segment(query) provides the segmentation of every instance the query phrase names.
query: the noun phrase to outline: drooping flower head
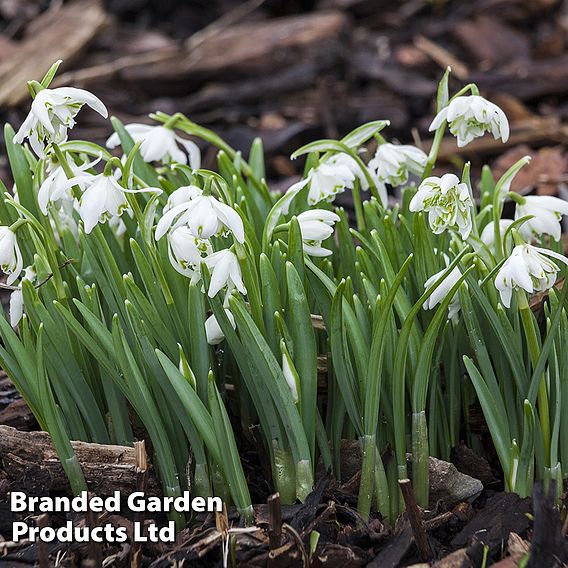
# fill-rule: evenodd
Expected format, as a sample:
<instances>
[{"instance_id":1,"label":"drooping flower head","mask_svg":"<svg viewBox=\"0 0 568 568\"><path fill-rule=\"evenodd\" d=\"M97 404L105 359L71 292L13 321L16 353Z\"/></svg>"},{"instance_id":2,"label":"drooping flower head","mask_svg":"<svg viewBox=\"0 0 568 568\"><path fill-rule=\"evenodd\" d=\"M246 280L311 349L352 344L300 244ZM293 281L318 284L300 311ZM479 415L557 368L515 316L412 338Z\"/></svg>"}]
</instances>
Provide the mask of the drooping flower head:
<instances>
[{"instance_id":1,"label":"drooping flower head","mask_svg":"<svg viewBox=\"0 0 568 568\"><path fill-rule=\"evenodd\" d=\"M364 175L356 161L350 155L338 153L334 155L322 162L316 167L311 170L304 182L310 184L307 201L309 205L314 205L322 201L330 202L334 200L336 195L343 192L347 189L352 189L357 178L359 179L362 189L367 190L368 184Z\"/></svg>"},{"instance_id":2,"label":"drooping flower head","mask_svg":"<svg viewBox=\"0 0 568 568\"><path fill-rule=\"evenodd\" d=\"M302 236L303 245L303 249L305 253L311 256L323 257L332 254L332 251L321 246L323 241L330 237L333 233L333 225L340 220L338 215L333 212L321 209L315 209L300 213L297 218Z\"/></svg>"},{"instance_id":3,"label":"drooping flower head","mask_svg":"<svg viewBox=\"0 0 568 568\"><path fill-rule=\"evenodd\" d=\"M480 240L486 245L493 254L497 252L495 248L495 229L494 224L491 222L486 225L482 231L480 236ZM513 219L501 219L499 222L499 228L501 236L501 239L503 239L508 228L513 223Z\"/></svg>"},{"instance_id":4,"label":"drooping flower head","mask_svg":"<svg viewBox=\"0 0 568 568\"><path fill-rule=\"evenodd\" d=\"M242 295L246 294L246 289L243 282L241 271L237 256L229 249L225 249L214 253L205 258L204 262L212 271L210 284L208 292L209 297L213 297L222 289L226 287L226 293L229 294L235 287Z\"/></svg>"},{"instance_id":5,"label":"drooping flower head","mask_svg":"<svg viewBox=\"0 0 568 568\"><path fill-rule=\"evenodd\" d=\"M224 334L215 316L216 315L211 315L205 322L205 327L207 342L211 345L217 345L221 343L225 338ZM224 308L228 319L234 330L236 327L236 323L233 315L228 308Z\"/></svg>"},{"instance_id":6,"label":"drooping flower head","mask_svg":"<svg viewBox=\"0 0 568 568\"><path fill-rule=\"evenodd\" d=\"M140 148L140 153L144 161L148 162L175 163L187 164L189 159L189 165L196 170L200 167L201 159L201 154L198 146L193 142L177 135L173 129L160 125L150 125L134 123L125 126L127 131L135 142L142 141ZM120 138L116 132L108 138L106 145L110 150L120 145Z\"/></svg>"},{"instance_id":7,"label":"drooping flower head","mask_svg":"<svg viewBox=\"0 0 568 568\"><path fill-rule=\"evenodd\" d=\"M516 246L497 274L495 281L495 285L500 294L502 303L506 307L510 307L512 292L516 289L523 289L529 293L550 289L556 282L557 274L560 269L550 257L568 265L568 258L556 252L527 244L522 244Z\"/></svg>"},{"instance_id":8,"label":"drooping flower head","mask_svg":"<svg viewBox=\"0 0 568 568\"><path fill-rule=\"evenodd\" d=\"M432 309L444 300L452 288L462 276L461 272L457 266L444 278L444 279L428 298L423 307L428 310ZM452 298L448 307L448 319L455 323L458 321L458 315L461 308L460 295L456 292ZM431 276L424 284L426 290L432 287L437 280L442 276L446 269L444 269ZM448 265L448 258L446 262Z\"/></svg>"},{"instance_id":9,"label":"drooping flower head","mask_svg":"<svg viewBox=\"0 0 568 568\"><path fill-rule=\"evenodd\" d=\"M36 273L31 265L24 270L19 287L12 291L9 302L9 317L11 326L15 328L18 325L22 318L24 313L24 308L23 295L21 285L24 280L34 281L36 277Z\"/></svg>"},{"instance_id":10,"label":"drooping flower head","mask_svg":"<svg viewBox=\"0 0 568 568\"><path fill-rule=\"evenodd\" d=\"M84 172L79 175L67 180L67 187L78 186L84 190L79 200L79 214L84 224L84 230L88 235L98 223L104 224L109 219L121 216L123 212L129 208L126 193L151 192L161 192L159 188L128 189L121 186L115 175L104 173L94 175Z\"/></svg>"},{"instance_id":11,"label":"drooping flower head","mask_svg":"<svg viewBox=\"0 0 568 568\"><path fill-rule=\"evenodd\" d=\"M517 203L515 213L515 220L530 215L534 216L522 224L519 230L525 239L530 239L536 236L549 235L557 242L561 236L561 220L563 215L568 215L568 202L553 196L527 196L522 198L522 203Z\"/></svg>"},{"instance_id":12,"label":"drooping flower head","mask_svg":"<svg viewBox=\"0 0 568 568\"><path fill-rule=\"evenodd\" d=\"M427 159L427 155L423 151L416 147L409 145L397 145L389 143L385 143L379 145L374 156L368 163L368 167L374 177L377 181L377 185L381 194L386 192L385 184L389 184L393 187L399 187L407 182L410 173L421 176L424 170Z\"/></svg>"},{"instance_id":13,"label":"drooping flower head","mask_svg":"<svg viewBox=\"0 0 568 568\"><path fill-rule=\"evenodd\" d=\"M176 270L185 276L189 277L194 281L198 281L200 277L200 269L201 263L207 255L212 254L212 248L209 241L195 236L187 226L181 226L176 228L168 233L168 249L170 261Z\"/></svg>"},{"instance_id":14,"label":"drooping flower head","mask_svg":"<svg viewBox=\"0 0 568 568\"><path fill-rule=\"evenodd\" d=\"M238 213L231 207L221 202L211 195L206 195L198 188L186 192L189 200L182 202L178 205L172 206L165 212L157 224L155 237L157 241L168 231L184 225L188 226L192 234L202 239L208 239L213 236L218 236L231 232L239 243L244 243L244 224ZM181 195L177 195L175 201Z\"/></svg>"},{"instance_id":15,"label":"drooping flower head","mask_svg":"<svg viewBox=\"0 0 568 568\"><path fill-rule=\"evenodd\" d=\"M71 186L68 181L68 178L63 168L60 164L54 164L48 161L48 174L41 185L38 194L38 204L42 213L47 216L49 207L52 203L58 210L65 204L73 203L74 199L71 193ZM66 157L68 165L75 177L82 175L87 178L93 175L86 172L98 163L101 157L89 163L78 165L67 155ZM80 184L85 186L85 181ZM79 186L79 183L74 184Z\"/></svg>"},{"instance_id":16,"label":"drooping flower head","mask_svg":"<svg viewBox=\"0 0 568 568\"><path fill-rule=\"evenodd\" d=\"M411 211L423 211L428 213L428 219L430 227L435 234L439 234L451 227L459 232L464 240L468 237L472 228L472 210L473 204L467 184L461 182L455 174L445 174L441 178L433 176L426 178L420 185L417 192L413 197L409 206Z\"/></svg>"},{"instance_id":17,"label":"drooping flower head","mask_svg":"<svg viewBox=\"0 0 568 568\"><path fill-rule=\"evenodd\" d=\"M23 261L17 240L16 234L8 227L4 226L0 226L0 268L4 273L8 275L7 284L12 285L14 281L18 278L22 271L23 265Z\"/></svg>"},{"instance_id":18,"label":"drooping flower head","mask_svg":"<svg viewBox=\"0 0 568 568\"><path fill-rule=\"evenodd\" d=\"M75 126L75 117L85 103L105 118L109 115L104 104L94 95L86 90L69 87L61 87L53 89L44 89L39 91L32 103L30 111L14 138L14 142L22 144L27 137L35 153L41 158L45 157L45 147L50 143L61 143L67 141L67 131Z\"/></svg>"},{"instance_id":19,"label":"drooping flower head","mask_svg":"<svg viewBox=\"0 0 568 568\"><path fill-rule=\"evenodd\" d=\"M483 136L486 132L490 132L496 139L501 138L503 142L507 142L509 135L509 123L503 111L495 104L478 95L456 97L438 113L429 127L430 131L437 130L446 119L449 124L450 132L457 137L457 147L463 147L475 138Z\"/></svg>"}]
</instances>

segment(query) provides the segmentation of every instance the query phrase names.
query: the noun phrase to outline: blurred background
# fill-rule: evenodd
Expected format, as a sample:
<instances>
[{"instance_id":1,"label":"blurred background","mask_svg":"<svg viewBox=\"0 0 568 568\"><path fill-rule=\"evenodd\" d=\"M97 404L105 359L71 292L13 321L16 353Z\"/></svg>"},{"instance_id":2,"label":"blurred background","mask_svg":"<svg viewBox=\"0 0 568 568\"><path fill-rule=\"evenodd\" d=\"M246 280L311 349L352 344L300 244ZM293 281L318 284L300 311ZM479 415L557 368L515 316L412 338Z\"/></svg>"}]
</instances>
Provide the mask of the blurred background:
<instances>
[{"instance_id":1,"label":"blurred background","mask_svg":"<svg viewBox=\"0 0 568 568\"><path fill-rule=\"evenodd\" d=\"M532 154L534 160L516 179L515 190L564 196L567 177L568 105L568 0L419 0L397 1L367 0L106 0L0 0L0 119L19 127L30 105L25 81L40 78L55 59L65 60L54 86L71 85L92 90L122 122L144 122L152 111L181 112L220 134L245 155L255 135L263 137L272 187L284 189L294 182L300 166L287 158L301 144L320 137L338 137L367 120L390 119L391 127L383 133L389 138L429 148L428 126L433 117L437 83L447 65L452 66L452 91L471 81L478 83L482 93L503 108L511 121L512 135L505 146L486 135L459 151L452 136L443 142L441 158L456 169L466 161L491 163L497 175L524 154ZM110 123L85 109L70 137L92 139L102 143L110 133ZM0 179L9 180L4 148L0 150ZM212 165L216 150L203 147L205 168Z\"/></svg>"}]
</instances>

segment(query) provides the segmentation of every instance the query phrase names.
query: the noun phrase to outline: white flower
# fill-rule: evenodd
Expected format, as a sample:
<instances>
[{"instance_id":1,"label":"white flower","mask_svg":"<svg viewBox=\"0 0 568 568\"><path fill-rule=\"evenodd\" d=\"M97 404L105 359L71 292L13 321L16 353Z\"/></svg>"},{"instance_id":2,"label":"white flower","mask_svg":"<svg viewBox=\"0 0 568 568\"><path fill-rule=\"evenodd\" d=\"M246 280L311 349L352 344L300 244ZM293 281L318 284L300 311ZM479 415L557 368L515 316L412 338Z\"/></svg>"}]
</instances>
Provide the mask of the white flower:
<instances>
[{"instance_id":1,"label":"white flower","mask_svg":"<svg viewBox=\"0 0 568 568\"><path fill-rule=\"evenodd\" d=\"M163 213L165 213L171 209L180 205L187 203L196 197L200 196L202 194L202 190L199 187L192 185L188 186L184 186L180 187L172 192L169 196L166 204L163 209Z\"/></svg>"},{"instance_id":2,"label":"white flower","mask_svg":"<svg viewBox=\"0 0 568 568\"><path fill-rule=\"evenodd\" d=\"M105 118L109 116L106 107L96 96L85 90L69 87L61 87L53 89L43 89L36 96L32 103L30 111L14 138L15 143L22 143L27 137L33 149L38 156L44 158L45 144L66 142L68 129L72 129L75 124L74 118L85 103Z\"/></svg>"},{"instance_id":3,"label":"white flower","mask_svg":"<svg viewBox=\"0 0 568 568\"><path fill-rule=\"evenodd\" d=\"M189 165L194 169L199 169L201 161L201 155L198 146L193 142L176 135L175 131L162 125L150 125L134 123L125 126L127 131L135 142L142 141L140 148L140 153L144 161L149 162L159 161L163 163L177 162L178 163L187 164L189 155ZM111 149L117 147L120 143L120 138L116 132L107 139L106 146ZM178 147L178 144L182 146L185 152Z\"/></svg>"},{"instance_id":4,"label":"white flower","mask_svg":"<svg viewBox=\"0 0 568 568\"><path fill-rule=\"evenodd\" d=\"M422 308L430 310L443 301L453 287L461 277L462 275L457 265L445 278L429 297ZM458 314L461 308L461 301L458 293L455 293L448 307L448 317L452 322L456 323L458 319ZM432 287L437 280L442 276L446 269L444 269L428 278L424 285L426 290ZM449 264L447 258L445 263Z\"/></svg>"},{"instance_id":5,"label":"white flower","mask_svg":"<svg viewBox=\"0 0 568 568\"><path fill-rule=\"evenodd\" d=\"M527 196L523 198L523 203L517 203L515 213L515 220L530 215L535 216L522 224L519 230L524 237L529 239L535 236L550 235L554 240L558 241L561 236L561 221L562 215L568 215L568 202L553 196Z\"/></svg>"},{"instance_id":6,"label":"white flower","mask_svg":"<svg viewBox=\"0 0 568 568\"><path fill-rule=\"evenodd\" d=\"M322 242L328 238L333 234L333 225L340 220L338 215L330 211L319 209L315 209L306 211L298 215L297 218L302 236L303 248L306 254L319 257L331 255L332 251L321 247Z\"/></svg>"},{"instance_id":7,"label":"white flower","mask_svg":"<svg viewBox=\"0 0 568 568\"><path fill-rule=\"evenodd\" d=\"M225 249L214 253L205 258L204 261L208 268L212 270L211 279L208 293L209 297L214 297L223 287L227 286L227 293L230 293L235 286L241 294L246 294L246 289L243 283L241 271L237 256L230 249Z\"/></svg>"},{"instance_id":8,"label":"white flower","mask_svg":"<svg viewBox=\"0 0 568 568\"><path fill-rule=\"evenodd\" d=\"M515 246L510 256L505 262L497 274L495 281L495 285L500 294L503 305L508 308L510 306L513 289L523 289L529 293L550 289L555 283L559 267L549 257L556 259L568 265L568 258L556 252L527 244Z\"/></svg>"},{"instance_id":9,"label":"white flower","mask_svg":"<svg viewBox=\"0 0 568 568\"><path fill-rule=\"evenodd\" d=\"M182 226L175 229L168 234L168 250L170 261L176 270L180 273L191 278L194 282L200 279L200 267L204 257L212 253L211 245L208 241L195 236L187 226Z\"/></svg>"},{"instance_id":10,"label":"white flower","mask_svg":"<svg viewBox=\"0 0 568 568\"><path fill-rule=\"evenodd\" d=\"M207 342L211 345L217 345L223 341L225 337L215 316L211 315L205 322L205 327ZM229 310L225 308L225 312L233 329L236 329L236 323L233 314Z\"/></svg>"},{"instance_id":11,"label":"white flower","mask_svg":"<svg viewBox=\"0 0 568 568\"><path fill-rule=\"evenodd\" d=\"M480 239L489 249L492 253L496 254L495 245L495 236L494 223L490 221L484 228L481 233ZM508 228L514 221L510 219L501 219L499 222L499 227L501 238L503 238Z\"/></svg>"},{"instance_id":12,"label":"white flower","mask_svg":"<svg viewBox=\"0 0 568 568\"><path fill-rule=\"evenodd\" d=\"M186 192L190 200L174 206L167 210L157 224L155 237L157 241L168 231L183 225L187 225L195 236L204 239L223 234L228 231L232 232L239 244L244 242L244 227L242 219L233 208L221 202L211 195L205 196L199 188Z\"/></svg>"},{"instance_id":13,"label":"white flower","mask_svg":"<svg viewBox=\"0 0 568 568\"><path fill-rule=\"evenodd\" d=\"M427 160L427 155L420 149L410 145L397 145L389 143L385 143L378 146L375 156L368 162L368 167L374 177L377 181L377 187L380 188L381 195L386 193L385 183L397 188L408 181L409 173L421 176L424 170Z\"/></svg>"},{"instance_id":14,"label":"white flower","mask_svg":"<svg viewBox=\"0 0 568 568\"><path fill-rule=\"evenodd\" d=\"M8 227L4 226L0 226L0 267L3 272L8 275L7 282L6 280L7 285L12 285L15 280L19 277L23 267L23 260L17 241L16 234Z\"/></svg>"},{"instance_id":15,"label":"white flower","mask_svg":"<svg viewBox=\"0 0 568 568\"><path fill-rule=\"evenodd\" d=\"M318 165L309 172L307 178L300 183L305 185L309 182L310 186L307 199L309 205L314 205L321 201L332 202L336 195L343 192L347 189L353 189L356 179L359 179L362 189L368 189L368 184L364 175L361 169L355 160L350 155L338 153L332 156Z\"/></svg>"},{"instance_id":16,"label":"white flower","mask_svg":"<svg viewBox=\"0 0 568 568\"><path fill-rule=\"evenodd\" d=\"M13 291L10 296L9 305L9 317L11 326L15 328L18 324L23 316L24 310L23 295L20 283L20 287ZM27 280L33 281L36 276L35 272L32 267L27 267L22 277L22 281Z\"/></svg>"},{"instance_id":17,"label":"white flower","mask_svg":"<svg viewBox=\"0 0 568 568\"><path fill-rule=\"evenodd\" d=\"M498 106L478 95L458 96L439 112L429 127L430 131L437 130L446 119L452 134L457 137L457 147L463 147L476 138L482 136L488 131L492 133L495 139L501 138L504 143L509 139L509 124L505 114Z\"/></svg>"},{"instance_id":18,"label":"white flower","mask_svg":"<svg viewBox=\"0 0 568 568\"><path fill-rule=\"evenodd\" d=\"M90 180L85 180L88 185L80 200L80 204L79 213L84 223L85 231L88 235L98 223L103 223L112 217L121 215L124 210L128 207L128 202L125 195L124 190L113 176L104 175L104 173L92 177Z\"/></svg>"},{"instance_id":19,"label":"white flower","mask_svg":"<svg viewBox=\"0 0 568 568\"><path fill-rule=\"evenodd\" d=\"M104 223L111 218L120 216L128 207L128 202L125 193L150 192L162 191L156 188L147 188L135 190L126 189L121 186L115 176L102 173L97 175L83 174L67 180L68 187L75 185L86 187L80 199L79 208L79 214L83 221L85 231L88 235L98 223Z\"/></svg>"},{"instance_id":20,"label":"white flower","mask_svg":"<svg viewBox=\"0 0 568 568\"><path fill-rule=\"evenodd\" d=\"M47 176L41 185L38 194L38 204L42 213L47 216L49 204L51 203L55 204L56 208L60 209L64 202L68 202L72 203L74 199L71 193L71 186L68 182L68 178L62 166L58 164L54 167L52 163ZM84 173L99 162L101 157L89 163L85 163L79 166L67 155L67 162L75 177L81 175L88 177L93 174Z\"/></svg>"},{"instance_id":21,"label":"white flower","mask_svg":"<svg viewBox=\"0 0 568 568\"><path fill-rule=\"evenodd\" d=\"M417 192L412 199L409 206L411 211L423 211L428 212L428 220L433 233L438 234L449 228L457 228L463 239L467 238L471 232L472 224L471 211L473 204L467 185L461 182L455 174L444 174L441 178L433 176L425 179L420 185Z\"/></svg>"}]
</instances>

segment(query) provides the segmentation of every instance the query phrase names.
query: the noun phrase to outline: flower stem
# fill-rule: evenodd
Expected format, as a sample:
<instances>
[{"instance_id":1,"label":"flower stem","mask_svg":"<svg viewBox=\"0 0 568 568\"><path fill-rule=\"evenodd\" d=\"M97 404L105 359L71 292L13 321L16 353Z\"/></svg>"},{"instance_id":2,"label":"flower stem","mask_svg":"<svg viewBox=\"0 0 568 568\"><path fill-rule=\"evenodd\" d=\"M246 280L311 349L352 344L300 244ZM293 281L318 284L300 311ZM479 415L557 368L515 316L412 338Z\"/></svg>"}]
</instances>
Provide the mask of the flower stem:
<instances>
[{"instance_id":1,"label":"flower stem","mask_svg":"<svg viewBox=\"0 0 568 568\"><path fill-rule=\"evenodd\" d=\"M355 210L357 227L358 231L362 231L366 229L365 219L364 216L362 203L358 183L355 183L352 190L353 200Z\"/></svg>"},{"instance_id":2,"label":"flower stem","mask_svg":"<svg viewBox=\"0 0 568 568\"><path fill-rule=\"evenodd\" d=\"M446 126L446 121L436 130L432 144L423 174L422 179L423 180L428 177L431 173L436 162L440 147L443 137Z\"/></svg>"},{"instance_id":3,"label":"flower stem","mask_svg":"<svg viewBox=\"0 0 568 568\"><path fill-rule=\"evenodd\" d=\"M412 466L413 484L418 504L425 509L428 505L429 495L429 446L426 414L423 410L412 414Z\"/></svg>"},{"instance_id":4,"label":"flower stem","mask_svg":"<svg viewBox=\"0 0 568 568\"><path fill-rule=\"evenodd\" d=\"M359 494L358 498L357 509L364 520L368 520L373 495L374 483L374 474L376 458L376 441L374 435L365 435L360 438L362 453L362 464L360 486Z\"/></svg>"},{"instance_id":5,"label":"flower stem","mask_svg":"<svg viewBox=\"0 0 568 568\"><path fill-rule=\"evenodd\" d=\"M522 324L524 329L530 356L533 369L536 368L540 355L540 349L537 335L525 291L517 290L517 296ZM543 440L547 465L550 465L551 434L550 423L550 417L547 388L544 373L540 380L537 398L539 413L539 419Z\"/></svg>"}]
</instances>

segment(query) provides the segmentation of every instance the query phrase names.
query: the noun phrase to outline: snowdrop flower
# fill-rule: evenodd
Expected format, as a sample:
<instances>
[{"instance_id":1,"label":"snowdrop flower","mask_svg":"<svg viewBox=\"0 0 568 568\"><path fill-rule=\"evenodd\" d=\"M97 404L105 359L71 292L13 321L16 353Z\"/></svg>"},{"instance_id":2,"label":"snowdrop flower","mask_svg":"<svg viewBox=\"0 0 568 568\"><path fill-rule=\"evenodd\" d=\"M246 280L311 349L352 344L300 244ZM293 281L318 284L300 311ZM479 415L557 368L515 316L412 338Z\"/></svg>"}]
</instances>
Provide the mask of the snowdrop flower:
<instances>
[{"instance_id":1,"label":"snowdrop flower","mask_svg":"<svg viewBox=\"0 0 568 568\"><path fill-rule=\"evenodd\" d=\"M461 272L457 266L456 266L432 293L422 308L430 310L443 301L453 287L462 276ZM448 319L455 323L459 320L458 315L461 308L461 303L459 294L456 291L448 307ZM437 280L442 276L446 269L444 269L433 275L425 282L424 286L426 290L432 287ZM448 258L445 263L448 264Z\"/></svg>"},{"instance_id":2,"label":"snowdrop flower","mask_svg":"<svg viewBox=\"0 0 568 568\"><path fill-rule=\"evenodd\" d=\"M198 146L193 142L176 135L175 131L162 125L150 125L134 123L125 127L135 142L142 141L140 148L140 154L145 162L151 162L158 161L165 164L172 162L187 164L189 155L189 165L194 169L199 169L201 161L201 155ZM106 143L107 148L112 149L120 145L120 140L118 134L114 133L108 139ZM181 150L178 146L179 144L185 151Z\"/></svg>"},{"instance_id":3,"label":"snowdrop flower","mask_svg":"<svg viewBox=\"0 0 568 568\"><path fill-rule=\"evenodd\" d=\"M322 201L332 202L336 195L343 192L347 189L353 189L356 179L360 180L362 189L367 189L368 185L362 172L358 165L353 158L345 154L336 154L324 161L310 171L307 178L300 183L305 185L309 182L310 186L307 199L309 205L314 205Z\"/></svg>"},{"instance_id":4,"label":"snowdrop flower","mask_svg":"<svg viewBox=\"0 0 568 568\"><path fill-rule=\"evenodd\" d=\"M195 236L203 239L207 239L213 236L222 235L228 231L232 232L236 240L240 243L244 243L244 227L242 219L233 208L221 202L211 195L203 195L200 189L196 188L190 192L186 192L190 197L189 201L183 202L168 209L157 224L155 237L158 241L165 233L182 225L187 225Z\"/></svg>"},{"instance_id":5,"label":"snowdrop flower","mask_svg":"<svg viewBox=\"0 0 568 568\"><path fill-rule=\"evenodd\" d=\"M438 234L449 228L457 228L463 239L468 237L472 228L472 222L471 211L473 204L467 184L461 182L455 174L444 174L441 178L433 176L425 179L420 185L417 192L411 200L409 207L411 211L424 211L428 213L428 220L433 233Z\"/></svg>"},{"instance_id":6,"label":"snowdrop flower","mask_svg":"<svg viewBox=\"0 0 568 568\"><path fill-rule=\"evenodd\" d=\"M449 124L450 132L457 137L457 147L463 147L476 138L482 136L488 131L492 133L495 139L501 138L504 143L509 139L509 124L505 114L498 106L478 95L458 96L439 112L429 127L430 131L437 130L446 119Z\"/></svg>"},{"instance_id":7,"label":"snowdrop flower","mask_svg":"<svg viewBox=\"0 0 568 568\"><path fill-rule=\"evenodd\" d=\"M128 203L125 193L150 192L162 191L156 188L148 188L133 190L123 188L114 175L108 175L103 172L97 175L83 174L70 179L66 182L68 187L75 185L86 188L80 199L79 208L79 214L84 224L85 233L89 234L98 223L103 223L114 217L120 217L128 207Z\"/></svg>"},{"instance_id":8,"label":"snowdrop flower","mask_svg":"<svg viewBox=\"0 0 568 568\"><path fill-rule=\"evenodd\" d=\"M21 320L24 312L23 293L22 293L21 285L11 293L9 303L9 317L11 326L15 328ZM27 280L31 281L35 280L36 274L31 266L26 268L22 277L22 281Z\"/></svg>"},{"instance_id":9,"label":"snowdrop flower","mask_svg":"<svg viewBox=\"0 0 568 568\"><path fill-rule=\"evenodd\" d=\"M205 327L207 342L211 345L217 345L221 343L225 338L220 326L215 316L211 315L205 322ZM233 314L225 307L225 312L233 329L236 329L236 323Z\"/></svg>"},{"instance_id":10,"label":"snowdrop flower","mask_svg":"<svg viewBox=\"0 0 568 568\"><path fill-rule=\"evenodd\" d=\"M491 252L495 254L496 252L494 244L495 244L495 233L494 226L493 222L489 222L482 231L480 236L480 240L488 247ZM509 227L514 221L510 219L501 219L499 222L499 228L502 239L506 232Z\"/></svg>"},{"instance_id":11,"label":"snowdrop flower","mask_svg":"<svg viewBox=\"0 0 568 568\"><path fill-rule=\"evenodd\" d=\"M199 187L192 185L188 186L184 186L180 187L172 192L169 196L166 204L163 209L163 213L165 213L171 209L180 205L187 203L196 197L200 196L202 194L202 190Z\"/></svg>"},{"instance_id":12,"label":"snowdrop flower","mask_svg":"<svg viewBox=\"0 0 568 568\"><path fill-rule=\"evenodd\" d=\"M105 118L109 115L104 104L93 94L85 90L69 87L61 87L53 89L42 89L36 96L32 103L30 111L14 138L15 143L23 143L24 139L28 138L35 153L42 159L45 155L45 145L51 143L61 143L66 141L68 129L72 129L75 124L75 117L85 103Z\"/></svg>"},{"instance_id":13,"label":"snowdrop flower","mask_svg":"<svg viewBox=\"0 0 568 568\"><path fill-rule=\"evenodd\" d=\"M95 176L91 176L90 179L82 179L82 182L88 185L80 200L80 204L79 213L84 223L85 231L88 235L98 223L103 223L112 217L120 216L124 210L129 206L123 189L113 175L105 175L104 173Z\"/></svg>"},{"instance_id":14,"label":"snowdrop flower","mask_svg":"<svg viewBox=\"0 0 568 568\"><path fill-rule=\"evenodd\" d=\"M3 272L8 275L7 282L6 280L7 285L12 285L15 280L19 277L23 267L23 259L17 241L16 234L8 227L4 226L0 226L0 267Z\"/></svg>"},{"instance_id":15,"label":"snowdrop flower","mask_svg":"<svg viewBox=\"0 0 568 568\"><path fill-rule=\"evenodd\" d=\"M210 270L212 268L211 280L208 292L209 297L214 297L223 287L227 286L227 293L229 293L235 288L242 294L246 294L246 289L243 283L241 269L236 255L230 249L225 249L214 253L205 258L204 262Z\"/></svg>"},{"instance_id":16,"label":"snowdrop flower","mask_svg":"<svg viewBox=\"0 0 568 568\"><path fill-rule=\"evenodd\" d=\"M495 285L500 294L503 305L508 308L511 302L512 293L514 289L523 289L529 293L546 290L551 288L555 284L559 267L548 256L567 264L568 258L556 252L527 244L516 246L497 274L495 281Z\"/></svg>"},{"instance_id":17,"label":"snowdrop flower","mask_svg":"<svg viewBox=\"0 0 568 568\"><path fill-rule=\"evenodd\" d=\"M187 226L181 226L168 233L168 252L171 263L176 270L183 275L189 277L194 281L198 281L200 277L200 267L204 257L212 253L211 245L208 241L195 236Z\"/></svg>"},{"instance_id":18,"label":"snowdrop flower","mask_svg":"<svg viewBox=\"0 0 568 568\"><path fill-rule=\"evenodd\" d=\"M333 225L340 220L339 216L333 212L321 209L315 209L306 211L298 215L297 218L302 236L303 248L306 254L313 256L321 257L331 255L332 251L321 247L322 242L328 238L333 234Z\"/></svg>"},{"instance_id":19,"label":"snowdrop flower","mask_svg":"<svg viewBox=\"0 0 568 568\"><path fill-rule=\"evenodd\" d=\"M388 184L394 187L399 187L408 181L409 173L421 176L424 170L427 160L427 155L420 149L410 145L397 145L389 143L385 143L378 146L375 156L368 162L368 167L372 174L377 179L377 185L381 187L380 191L386 195L386 189L383 185Z\"/></svg>"},{"instance_id":20,"label":"snowdrop flower","mask_svg":"<svg viewBox=\"0 0 568 568\"><path fill-rule=\"evenodd\" d=\"M38 204L42 213L47 216L49 204L53 203L59 210L65 201L71 203L75 200L71 193L71 186L69 185L67 176L62 166L58 164L56 165L52 163L49 167L48 175L41 185L38 194ZM92 174L84 173L100 161L100 157L89 163L85 163L79 166L74 162L71 158L67 157L68 164L75 177L81 175L89 178Z\"/></svg>"},{"instance_id":21,"label":"snowdrop flower","mask_svg":"<svg viewBox=\"0 0 568 568\"><path fill-rule=\"evenodd\" d=\"M531 214L533 217L521 225L519 232L526 238L529 239L535 236L550 235L554 240L558 241L561 236L561 221L562 215L568 215L568 202L553 196L526 196L516 205L515 216L515 220Z\"/></svg>"}]
</instances>

